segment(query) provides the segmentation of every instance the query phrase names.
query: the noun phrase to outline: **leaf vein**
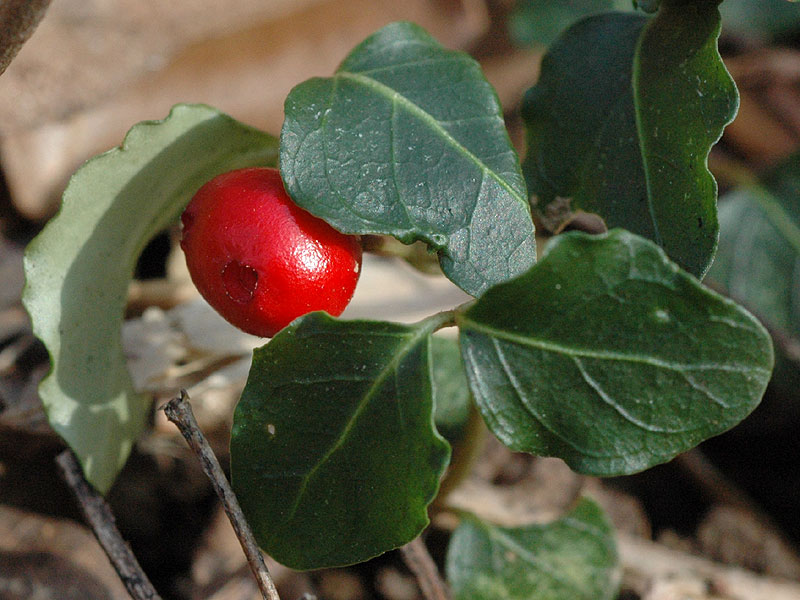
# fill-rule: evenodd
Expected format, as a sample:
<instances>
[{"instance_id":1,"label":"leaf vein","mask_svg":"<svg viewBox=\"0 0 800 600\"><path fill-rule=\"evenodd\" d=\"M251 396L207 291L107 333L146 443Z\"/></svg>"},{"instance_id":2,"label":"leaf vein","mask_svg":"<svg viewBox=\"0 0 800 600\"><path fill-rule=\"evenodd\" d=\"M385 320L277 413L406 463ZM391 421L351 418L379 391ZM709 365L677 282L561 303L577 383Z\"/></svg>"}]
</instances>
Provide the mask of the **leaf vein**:
<instances>
[{"instance_id":1,"label":"leaf vein","mask_svg":"<svg viewBox=\"0 0 800 600\"><path fill-rule=\"evenodd\" d=\"M772 371L762 367L750 365L714 363L677 363L651 356L630 354L613 351L603 351L570 347L547 340L543 340L517 334L505 330L500 331L472 320L463 319L461 327L467 326L471 329L492 339L501 339L522 346L531 347L558 354L603 360L640 363L673 371L720 371L740 373L746 373L750 372L767 376Z\"/></svg>"},{"instance_id":2,"label":"leaf vein","mask_svg":"<svg viewBox=\"0 0 800 600\"><path fill-rule=\"evenodd\" d=\"M400 363L422 338L430 333L427 328L421 328L408 337L408 341L400 347L389 362L365 392L343 430L330 447L314 464L303 477L294 502L282 524L275 531L276 536L280 528L290 523L296 514L309 483L319 470L330 458L344 444L359 418L366 409L373 397L381 388L383 384L396 370Z\"/></svg>"},{"instance_id":3,"label":"leaf vein","mask_svg":"<svg viewBox=\"0 0 800 600\"><path fill-rule=\"evenodd\" d=\"M659 246L663 246L663 241L656 215L653 194L653 184L651 180L650 167L648 159L648 151L643 128L640 101L638 93L639 85L639 76L642 44L650 27L657 21L654 19L645 25L642 29L637 40L634 52L631 82L631 92L633 99L634 112L639 153L642 161L643 171L647 193L647 204L653 227L653 239Z\"/></svg>"},{"instance_id":4,"label":"leaf vein","mask_svg":"<svg viewBox=\"0 0 800 600\"><path fill-rule=\"evenodd\" d=\"M415 59L404 62L391 64L364 70L350 71L360 75L369 76L377 73L386 72L390 72L396 69L402 69L410 67L416 67L444 62L450 63L455 62L464 63L464 60L459 61L457 56L452 56L433 57L422 59Z\"/></svg>"},{"instance_id":5,"label":"leaf vein","mask_svg":"<svg viewBox=\"0 0 800 600\"><path fill-rule=\"evenodd\" d=\"M519 383L513 371L496 339L491 339L499 362L505 375L515 392L519 402L526 411L548 432L563 443L579 453L586 456L590 456L596 458L607 458L603 454L592 451L577 445L571 440L555 430L536 412L534 408L524 401L526 394Z\"/></svg>"},{"instance_id":6,"label":"leaf vein","mask_svg":"<svg viewBox=\"0 0 800 600\"><path fill-rule=\"evenodd\" d=\"M604 402L626 420L636 426L647 431L655 433L665 433L670 434L681 433L685 430L679 429L669 429L646 423L635 417L631 414L622 406L614 400L586 370L580 359L572 355L571 359L577 367L583 379L595 392L600 398Z\"/></svg>"},{"instance_id":7,"label":"leaf vein","mask_svg":"<svg viewBox=\"0 0 800 600\"><path fill-rule=\"evenodd\" d=\"M540 559L535 554L519 544L510 536L495 528L487 529L490 536L495 539L498 544L504 546L529 563L540 572L568 589L579 592L584 598L592 592L585 586L581 586L578 580L571 580L562 576L560 572L551 565Z\"/></svg>"},{"instance_id":8,"label":"leaf vein","mask_svg":"<svg viewBox=\"0 0 800 600\"><path fill-rule=\"evenodd\" d=\"M338 72L335 77L348 79L366 87L379 95L389 98L396 97L398 103L405 109L432 129L449 143L452 147L480 169L485 169L499 185L521 204L525 205L527 200L497 173L491 169L478 157L471 151L457 140L428 112L392 88L378 81L357 73L343 72Z\"/></svg>"},{"instance_id":9,"label":"leaf vein","mask_svg":"<svg viewBox=\"0 0 800 600\"><path fill-rule=\"evenodd\" d=\"M400 188L397 175L396 144L395 134L397 109L397 93L392 97L390 121L390 143L392 180L396 189ZM407 221L409 230L413 230L416 225L412 216L409 208L405 202L398 202L404 211Z\"/></svg>"}]
</instances>

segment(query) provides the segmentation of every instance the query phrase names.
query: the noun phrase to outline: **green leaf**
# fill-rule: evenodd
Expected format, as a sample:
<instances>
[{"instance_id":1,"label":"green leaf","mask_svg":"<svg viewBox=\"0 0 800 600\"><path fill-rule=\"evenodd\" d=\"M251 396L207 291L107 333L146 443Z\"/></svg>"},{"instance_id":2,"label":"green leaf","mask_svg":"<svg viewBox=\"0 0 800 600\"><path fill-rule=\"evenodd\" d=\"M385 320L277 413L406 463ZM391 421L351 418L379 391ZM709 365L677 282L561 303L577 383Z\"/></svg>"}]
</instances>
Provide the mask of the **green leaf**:
<instances>
[{"instance_id":1,"label":"green leaf","mask_svg":"<svg viewBox=\"0 0 800 600\"><path fill-rule=\"evenodd\" d=\"M523 166L536 209L544 214L582 210L600 215L610 227L622 227L657 242L682 267L698 277L703 275L711 262L717 240L716 183L705 165L708 153L738 109L738 94L716 48L720 19L715 0L704 0L691 4L666 1L655 18L619 13L591 17L570 28L544 58L539 83L524 96L523 114L528 130L529 151Z\"/></svg>"},{"instance_id":2,"label":"green leaf","mask_svg":"<svg viewBox=\"0 0 800 600\"><path fill-rule=\"evenodd\" d=\"M235 412L231 446L231 465L233 486L261 547L278 561L294 569L312 569L360 562L411 541L428 525L427 505L432 501L449 458L449 447L433 428L429 349L430 325L425 322L416 326L364 321L339 322L322 313L312 313L296 321L256 352L248 381Z\"/></svg>"},{"instance_id":3,"label":"green leaf","mask_svg":"<svg viewBox=\"0 0 800 600\"><path fill-rule=\"evenodd\" d=\"M454 443L460 440L468 423L470 414L471 396L458 343L456 339L437 337L433 337L431 347L433 368L432 372L433 382L434 416L437 429L449 442Z\"/></svg>"},{"instance_id":4,"label":"green leaf","mask_svg":"<svg viewBox=\"0 0 800 600\"><path fill-rule=\"evenodd\" d=\"M298 204L348 234L389 234L406 243L422 240L438 251L443 272L458 286L476 296L489 287L525 271L535 261L534 231L518 158L509 140L496 94L473 59L464 53L444 49L420 27L409 23L395 23L383 28L356 47L331 78L314 78L294 88L287 99L281 141L281 167L288 192Z\"/></svg>"},{"instance_id":5,"label":"green leaf","mask_svg":"<svg viewBox=\"0 0 800 600\"><path fill-rule=\"evenodd\" d=\"M604 476L631 473L661 463L738 423L756 407L768 382L773 359L771 340L759 322L738 305L710 291L677 267L655 244L621 229L600 237L574 233L557 236L541 261L524 276L491 289L459 318L462 349L473 394L486 422L498 438L512 449L560 457L578 472Z\"/></svg>"},{"instance_id":6,"label":"green leaf","mask_svg":"<svg viewBox=\"0 0 800 600\"><path fill-rule=\"evenodd\" d=\"M723 20L723 27L725 32L731 32L765 41L774 38L787 36L800 31L800 7L785 0L726 0L720 7Z\"/></svg>"},{"instance_id":7,"label":"green leaf","mask_svg":"<svg viewBox=\"0 0 800 600\"><path fill-rule=\"evenodd\" d=\"M618 586L618 560L613 530L598 504L584 497L571 512L553 523L504 529L468 515L452 535L446 559L446 572L455 600L606 600L614 599Z\"/></svg>"},{"instance_id":8,"label":"green leaf","mask_svg":"<svg viewBox=\"0 0 800 600\"><path fill-rule=\"evenodd\" d=\"M800 340L800 154L796 154L763 178L762 182L741 188L727 195L720 206L720 241L716 258L708 277L725 289L727 293L750 308L772 326Z\"/></svg>"},{"instance_id":9,"label":"green leaf","mask_svg":"<svg viewBox=\"0 0 800 600\"><path fill-rule=\"evenodd\" d=\"M563 0L555 2L551 0L519 0L509 18L509 29L513 40L520 45L544 44L549 45L570 25L584 17L613 10L633 10L633 3L629 0Z\"/></svg>"},{"instance_id":10,"label":"green leaf","mask_svg":"<svg viewBox=\"0 0 800 600\"><path fill-rule=\"evenodd\" d=\"M61 211L28 247L25 256L26 287L23 300L32 320L35 334L44 342L51 356L52 370L38 389L51 424L77 454L89 481L103 493L108 490L150 415L150 399L135 392L121 347L121 325L128 287L137 257L150 238L176 218L195 191L209 178L228 169L256 165L274 165L277 158L277 139L243 125L207 106L177 105L165 120L137 124L129 131L122 146L90 160L74 174L64 193Z\"/></svg>"}]
</instances>

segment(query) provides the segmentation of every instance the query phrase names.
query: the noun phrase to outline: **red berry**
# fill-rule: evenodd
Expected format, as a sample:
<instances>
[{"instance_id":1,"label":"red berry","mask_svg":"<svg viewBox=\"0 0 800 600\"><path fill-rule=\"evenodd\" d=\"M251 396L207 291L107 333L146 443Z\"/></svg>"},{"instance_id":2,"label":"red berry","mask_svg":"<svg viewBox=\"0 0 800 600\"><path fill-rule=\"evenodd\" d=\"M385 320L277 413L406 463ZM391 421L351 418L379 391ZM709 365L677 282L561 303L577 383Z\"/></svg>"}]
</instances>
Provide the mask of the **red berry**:
<instances>
[{"instance_id":1,"label":"red berry","mask_svg":"<svg viewBox=\"0 0 800 600\"><path fill-rule=\"evenodd\" d=\"M246 332L263 337L271 337L297 317L315 310L324 310L335 316L340 315L351 299L360 273L362 253L358 238L340 233L323 221L296 206L286 193L278 170L269 168L249 168L224 173L207 182L194 196L182 215L183 231L181 243L192 280L204 298L228 321Z\"/></svg>"}]
</instances>

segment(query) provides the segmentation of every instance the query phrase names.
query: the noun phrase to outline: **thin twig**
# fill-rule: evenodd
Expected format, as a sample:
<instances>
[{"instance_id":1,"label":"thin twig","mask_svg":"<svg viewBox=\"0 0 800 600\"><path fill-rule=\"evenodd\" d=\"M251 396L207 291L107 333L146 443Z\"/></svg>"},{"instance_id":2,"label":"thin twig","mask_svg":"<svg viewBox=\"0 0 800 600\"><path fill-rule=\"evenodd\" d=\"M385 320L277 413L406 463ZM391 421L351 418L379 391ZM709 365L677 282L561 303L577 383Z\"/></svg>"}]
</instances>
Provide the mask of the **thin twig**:
<instances>
[{"instance_id":1,"label":"thin twig","mask_svg":"<svg viewBox=\"0 0 800 600\"><path fill-rule=\"evenodd\" d=\"M280 600L279 596L251 530L246 520L235 495L220 465L198 425L188 401L188 395L183 389L180 396L169 401L163 408L168 419L176 425L192 450L197 456L205 473L210 480L236 533L255 579L265 600Z\"/></svg>"},{"instance_id":2,"label":"thin twig","mask_svg":"<svg viewBox=\"0 0 800 600\"><path fill-rule=\"evenodd\" d=\"M71 450L65 450L55 458L62 472L63 476L77 500L83 514L133 600L160 600L160 597L143 571L129 547L122 538L116 526L114 515L102 496L89 484L75 455Z\"/></svg>"},{"instance_id":3,"label":"thin twig","mask_svg":"<svg viewBox=\"0 0 800 600\"><path fill-rule=\"evenodd\" d=\"M416 577L425 600L450 600L451 597L447 586L440 576L438 569L421 538L418 537L400 548L404 562Z\"/></svg>"}]
</instances>

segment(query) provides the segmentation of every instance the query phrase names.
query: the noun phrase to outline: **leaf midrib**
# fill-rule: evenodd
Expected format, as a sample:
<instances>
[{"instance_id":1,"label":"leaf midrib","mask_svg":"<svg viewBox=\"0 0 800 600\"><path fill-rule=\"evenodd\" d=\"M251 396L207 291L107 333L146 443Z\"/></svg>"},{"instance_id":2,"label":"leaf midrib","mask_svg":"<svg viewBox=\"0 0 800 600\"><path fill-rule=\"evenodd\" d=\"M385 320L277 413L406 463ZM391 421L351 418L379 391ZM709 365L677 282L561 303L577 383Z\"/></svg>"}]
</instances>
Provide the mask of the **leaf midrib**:
<instances>
[{"instance_id":1,"label":"leaf midrib","mask_svg":"<svg viewBox=\"0 0 800 600\"><path fill-rule=\"evenodd\" d=\"M410 336L408 340L393 356L366 391L341 433L330 447L303 477L294 502L287 517L275 531L277 535L280 528L291 522L298 510L309 483L317 472L346 441L350 433L363 412L369 406L374 395L381 389L383 384L390 375L395 372L397 368L402 361L422 339L430 333L429 327L421 327Z\"/></svg>"},{"instance_id":2,"label":"leaf midrib","mask_svg":"<svg viewBox=\"0 0 800 600\"><path fill-rule=\"evenodd\" d=\"M641 110L639 96L639 78L641 54L641 46L649 30L657 20L657 16L645 24L640 31L634 51L631 78L631 91L633 98L634 113L639 151L642 162L646 191L648 209L653 227L653 234L654 240L659 246L663 246L663 238L660 232L658 221L656 217L649 163L646 146L646 137L643 130Z\"/></svg>"},{"instance_id":3,"label":"leaf midrib","mask_svg":"<svg viewBox=\"0 0 800 600\"><path fill-rule=\"evenodd\" d=\"M537 571L568 590L576 591L587 599L592 591L588 586L583 586L563 575L548 562L539 558L536 553L537 548L532 550L525 547L508 533L497 527L493 527L479 521L479 526L483 529L489 539L499 545L501 549L509 550L513 552Z\"/></svg>"},{"instance_id":4,"label":"leaf midrib","mask_svg":"<svg viewBox=\"0 0 800 600\"><path fill-rule=\"evenodd\" d=\"M549 352L574 357L614 361L639 363L663 369L679 372L712 370L742 373L754 372L769 375L771 371L762 367L756 366L734 364L708 363L686 364L675 363L649 356L571 347L550 341L513 333L505 330L498 330L463 316L459 323L460 328L467 333L471 330L494 339L499 339L523 346L535 348Z\"/></svg>"},{"instance_id":5,"label":"leaf midrib","mask_svg":"<svg viewBox=\"0 0 800 600\"><path fill-rule=\"evenodd\" d=\"M514 198L525 207L528 200L518 193L508 182L450 134L432 115L400 93L389 86L369 77L356 73L340 71L333 77L348 79L366 87L376 93L401 106L423 122L443 138L454 148L482 171L489 174L494 180ZM492 118L488 114L486 118Z\"/></svg>"}]
</instances>

